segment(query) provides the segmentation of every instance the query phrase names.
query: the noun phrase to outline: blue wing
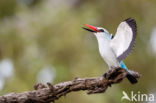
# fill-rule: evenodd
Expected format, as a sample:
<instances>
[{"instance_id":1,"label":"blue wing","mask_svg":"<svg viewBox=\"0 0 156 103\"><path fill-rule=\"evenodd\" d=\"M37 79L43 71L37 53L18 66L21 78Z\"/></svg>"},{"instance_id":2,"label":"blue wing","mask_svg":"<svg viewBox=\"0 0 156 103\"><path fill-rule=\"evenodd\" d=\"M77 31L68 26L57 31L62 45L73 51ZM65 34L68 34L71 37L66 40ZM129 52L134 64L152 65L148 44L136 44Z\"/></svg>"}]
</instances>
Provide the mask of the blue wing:
<instances>
[{"instance_id":1,"label":"blue wing","mask_svg":"<svg viewBox=\"0 0 156 103\"><path fill-rule=\"evenodd\" d=\"M126 70L129 71L127 67L126 66L122 60L121 63L121 67Z\"/></svg>"}]
</instances>

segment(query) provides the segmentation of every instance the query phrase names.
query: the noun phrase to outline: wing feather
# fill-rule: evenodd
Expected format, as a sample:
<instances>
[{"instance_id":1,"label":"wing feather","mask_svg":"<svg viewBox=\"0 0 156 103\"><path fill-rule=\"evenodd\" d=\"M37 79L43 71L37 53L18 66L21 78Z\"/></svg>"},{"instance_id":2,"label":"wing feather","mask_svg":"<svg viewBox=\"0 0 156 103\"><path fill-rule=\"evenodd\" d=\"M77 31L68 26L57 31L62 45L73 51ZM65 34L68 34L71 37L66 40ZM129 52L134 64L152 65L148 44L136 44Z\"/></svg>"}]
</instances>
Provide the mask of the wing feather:
<instances>
[{"instance_id":1,"label":"wing feather","mask_svg":"<svg viewBox=\"0 0 156 103\"><path fill-rule=\"evenodd\" d=\"M117 27L117 31L114 38L111 40L110 45L113 50L115 53L117 57L118 61L120 61L124 59L129 55L133 48L135 44L136 38L136 34L137 30L136 21L134 19L130 18L127 19L119 24L118 29Z\"/></svg>"}]
</instances>

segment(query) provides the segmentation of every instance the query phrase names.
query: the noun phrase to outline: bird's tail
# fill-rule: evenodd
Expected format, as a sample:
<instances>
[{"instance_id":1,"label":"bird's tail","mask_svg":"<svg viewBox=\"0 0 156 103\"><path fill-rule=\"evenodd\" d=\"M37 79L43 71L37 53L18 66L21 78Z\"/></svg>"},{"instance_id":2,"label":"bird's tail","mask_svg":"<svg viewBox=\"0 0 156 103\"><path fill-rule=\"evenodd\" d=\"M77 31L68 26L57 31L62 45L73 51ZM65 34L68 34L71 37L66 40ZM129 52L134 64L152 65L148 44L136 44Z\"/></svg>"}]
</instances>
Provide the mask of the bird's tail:
<instances>
[{"instance_id":1,"label":"bird's tail","mask_svg":"<svg viewBox=\"0 0 156 103\"><path fill-rule=\"evenodd\" d=\"M132 75L129 73L128 72L127 76L126 76L129 81L133 84L137 83L138 82L136 78Z\"/></svg>"},{"instance_id":2,"label":"bird's tail","mask_svg":"<svg viewBox=\"0 0 156 103\"><path fill-rule=\"evenodd\" d=\"M127 77L128 80L133 84L137 83L138 82L136 78L132 75L131 74L127 67L126 66L122 60L121 63L121 67L127 71L128 72Z\"/></svg>"}]
</instances>

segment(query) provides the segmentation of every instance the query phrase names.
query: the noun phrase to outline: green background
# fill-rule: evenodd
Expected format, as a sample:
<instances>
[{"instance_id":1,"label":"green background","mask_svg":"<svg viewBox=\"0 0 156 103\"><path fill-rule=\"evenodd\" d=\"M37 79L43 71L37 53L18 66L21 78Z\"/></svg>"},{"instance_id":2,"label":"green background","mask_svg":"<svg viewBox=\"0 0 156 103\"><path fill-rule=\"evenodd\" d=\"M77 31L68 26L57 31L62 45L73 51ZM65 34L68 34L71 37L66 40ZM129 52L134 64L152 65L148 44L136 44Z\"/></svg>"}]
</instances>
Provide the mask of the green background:
<instances>
[{"instance_id":1,"label":"green background","mask_svg":"<svg viewBox=\"0 0 156 103\"><path fill-rule=\"evenodd\" d=\"M65 81L72 80L76 77L81 77L79 78L88 77L101 76L108 68L106 64L100 56L98 49L97 41L94 35L81 29L85 24L89 24L106 28L110 33L115 34L117 28L120 22L130 17L136 18L138 30L137 36L136 45L133 51L124 62L128 68L137 71L142 74L142 76L136 85L131 85L126 78L121 84L114 85L105 92L101 94L87 95L85 91L75 92L69 94L65 97L60 98L56 103L112 103L121 102L122 91L126 91L129 95L131 91L149 94L149 93L156 94L156 41L156 36L152 36L151 34L156 35L156 18L156 0L0 0L0 73L0 78L3 82L3 86L0 92L0 96L12 92L21 92L31 90L33 90L34 83L50 81L54 84ZM5 68L7 62L11 69L10 74ZM9 75L2 76L5 72ZM123 102L128 103L125 99Z\"/></svg>"}]
</instances>

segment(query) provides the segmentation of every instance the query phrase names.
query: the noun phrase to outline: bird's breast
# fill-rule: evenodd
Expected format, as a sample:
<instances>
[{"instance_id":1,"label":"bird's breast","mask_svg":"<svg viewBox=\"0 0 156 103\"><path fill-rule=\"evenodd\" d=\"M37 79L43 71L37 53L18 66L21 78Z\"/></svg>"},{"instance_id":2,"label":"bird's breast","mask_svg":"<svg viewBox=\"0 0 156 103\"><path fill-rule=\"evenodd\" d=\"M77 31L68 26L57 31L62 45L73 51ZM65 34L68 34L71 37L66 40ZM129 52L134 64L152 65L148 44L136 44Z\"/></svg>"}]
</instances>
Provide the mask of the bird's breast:
<instances>
[{"instance_id":1,"label":"bird's breast","mask_svg":"<svg viewBox=\"0 0 156 103\"><path fill-rule=\"evenodd\" d=\"M110 58L111 56L111 59L114 54L112 52L111 48L107 46L102 46L104 47L99 47L99 51L101 56L104 58Z\"/></svg>"},{"instance_id":2,"label":"bird's breast","mask_svg":"<svg viewBox=\"0 0 156 103\"><path fill-rule=\"evenodd\" d=\"M101 45L99 45L99 50L100 54L104 60L108 65L110 67L116 67L120 66L119 62L118 62L114 52L113 51L109 45L109 43L107 44L108 43Z\"/></svg>"}]
</instances>

